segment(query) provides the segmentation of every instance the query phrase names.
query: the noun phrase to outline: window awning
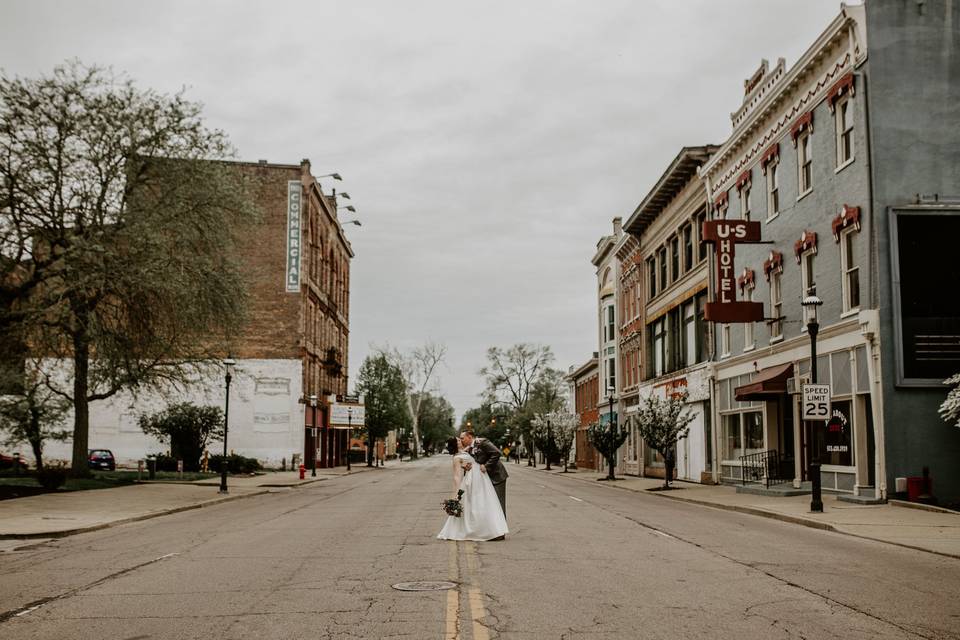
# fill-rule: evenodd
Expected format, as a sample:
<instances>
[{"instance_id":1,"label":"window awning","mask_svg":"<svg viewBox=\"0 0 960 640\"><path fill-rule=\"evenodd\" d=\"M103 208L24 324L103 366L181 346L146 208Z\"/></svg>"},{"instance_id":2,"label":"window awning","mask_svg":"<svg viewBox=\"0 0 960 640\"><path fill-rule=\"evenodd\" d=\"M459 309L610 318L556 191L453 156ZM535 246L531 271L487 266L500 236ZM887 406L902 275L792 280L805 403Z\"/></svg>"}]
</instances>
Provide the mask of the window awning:
<instances>
[{"instance_id":1,"label":"window awning","mask_svg":"<svg viewBox=\"0 0 960 640\"><path fill-rule=\"evenodd\" d=\"M768 368L761 370L754 380L748 384L735 388L735 400L740 401L751 401L768 400L786 393L786 381L793 376L793 363L788 364Z\"/></svg>"}]
</instances>

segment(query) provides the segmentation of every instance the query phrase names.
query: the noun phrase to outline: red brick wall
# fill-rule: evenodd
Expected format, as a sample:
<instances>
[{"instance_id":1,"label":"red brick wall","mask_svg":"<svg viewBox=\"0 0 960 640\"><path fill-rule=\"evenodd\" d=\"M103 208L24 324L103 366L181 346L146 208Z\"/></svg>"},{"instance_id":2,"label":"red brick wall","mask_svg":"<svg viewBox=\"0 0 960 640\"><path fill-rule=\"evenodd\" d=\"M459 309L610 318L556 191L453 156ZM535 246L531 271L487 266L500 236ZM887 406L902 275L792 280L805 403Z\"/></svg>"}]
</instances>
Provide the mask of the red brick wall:
<instances>
[{"instance_id":1,"label":"red brick wall","mask_svg":"<svg viewBox=\"0 0 960 640\"><path fill-rule=\"evenodd\" d=\"M242 244L241 255L248 271L250 300L248 325L236 345L234 355L238 358L263 359L302 359L304 366L303 390L305 395L347 394L349 319L349 274L351 253L336 217L336 210L331 198L322 194L310 173L310 164L306 162L300 165L238 164L250 184L251 192L261 212L261 219ZM300 294L285 291L287 200L287 183L297 179L303 184L301 288Z\"/></svg>"}]
</instances>

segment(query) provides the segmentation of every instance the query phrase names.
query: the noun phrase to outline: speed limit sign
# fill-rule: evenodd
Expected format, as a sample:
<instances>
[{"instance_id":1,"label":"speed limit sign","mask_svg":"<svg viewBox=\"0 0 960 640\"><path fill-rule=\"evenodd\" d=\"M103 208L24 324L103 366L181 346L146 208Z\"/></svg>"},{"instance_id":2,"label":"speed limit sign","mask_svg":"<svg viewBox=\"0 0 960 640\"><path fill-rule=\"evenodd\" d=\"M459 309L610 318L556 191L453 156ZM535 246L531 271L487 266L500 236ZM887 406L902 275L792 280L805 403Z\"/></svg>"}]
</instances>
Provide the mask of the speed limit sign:
<instances>
[{"instance_id":1,"label":"speed limit sign","mask_svg":"<svg viewBox=\"0 0 960 640\"><path fill-rule=\"evenodd\" d=\"M806 384L802 386L802 397L801 420L826 420L830 418L831 414L831 390L830 385L824 384Z\"/></svg>"}]
</instances>

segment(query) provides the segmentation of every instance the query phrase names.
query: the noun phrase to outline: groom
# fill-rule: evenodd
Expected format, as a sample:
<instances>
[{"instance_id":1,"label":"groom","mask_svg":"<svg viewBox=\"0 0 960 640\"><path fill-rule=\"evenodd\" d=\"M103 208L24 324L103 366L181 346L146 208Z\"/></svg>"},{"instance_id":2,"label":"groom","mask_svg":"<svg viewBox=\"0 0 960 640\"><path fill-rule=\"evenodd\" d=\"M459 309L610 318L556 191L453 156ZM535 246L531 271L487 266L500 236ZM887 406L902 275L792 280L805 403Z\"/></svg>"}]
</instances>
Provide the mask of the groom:
<instances>
[{"instance_id":1,"label":"groom","mask_svg":"<svg viewBox=\"0 0 960 640\"><path fill-rule=\"evenodd\" d=\"M466 451L471 454L481 466L481 471L488 474L496 492L505 517L506 515L506 483L508 474L504 465L501 460L501 453L498 447L485 438L476 438L472 430L464 430L460 436Z\"/></svg>"}]
</instances>

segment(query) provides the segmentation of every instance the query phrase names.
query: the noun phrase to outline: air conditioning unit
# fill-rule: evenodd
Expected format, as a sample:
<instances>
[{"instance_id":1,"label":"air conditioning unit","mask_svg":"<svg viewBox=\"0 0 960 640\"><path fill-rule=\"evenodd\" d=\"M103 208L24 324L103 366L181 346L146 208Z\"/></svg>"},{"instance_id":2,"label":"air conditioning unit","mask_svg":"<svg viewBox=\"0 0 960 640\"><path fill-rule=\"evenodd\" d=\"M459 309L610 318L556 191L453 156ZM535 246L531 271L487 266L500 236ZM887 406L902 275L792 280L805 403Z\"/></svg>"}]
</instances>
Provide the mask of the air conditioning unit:
<instances>
[{"instance_id":1,"label":"air conditioning unit","mask_svg":"<svg viewBox=\"0 0 960 640\"><path fill-rule=\"evenodd\" d=\"M791 395L800 395L802 390L801 387L805 384L809 384L810 380L808 374L803 376L797 376L786 379L786 392Z\"/></svg>"}]
</instances>

